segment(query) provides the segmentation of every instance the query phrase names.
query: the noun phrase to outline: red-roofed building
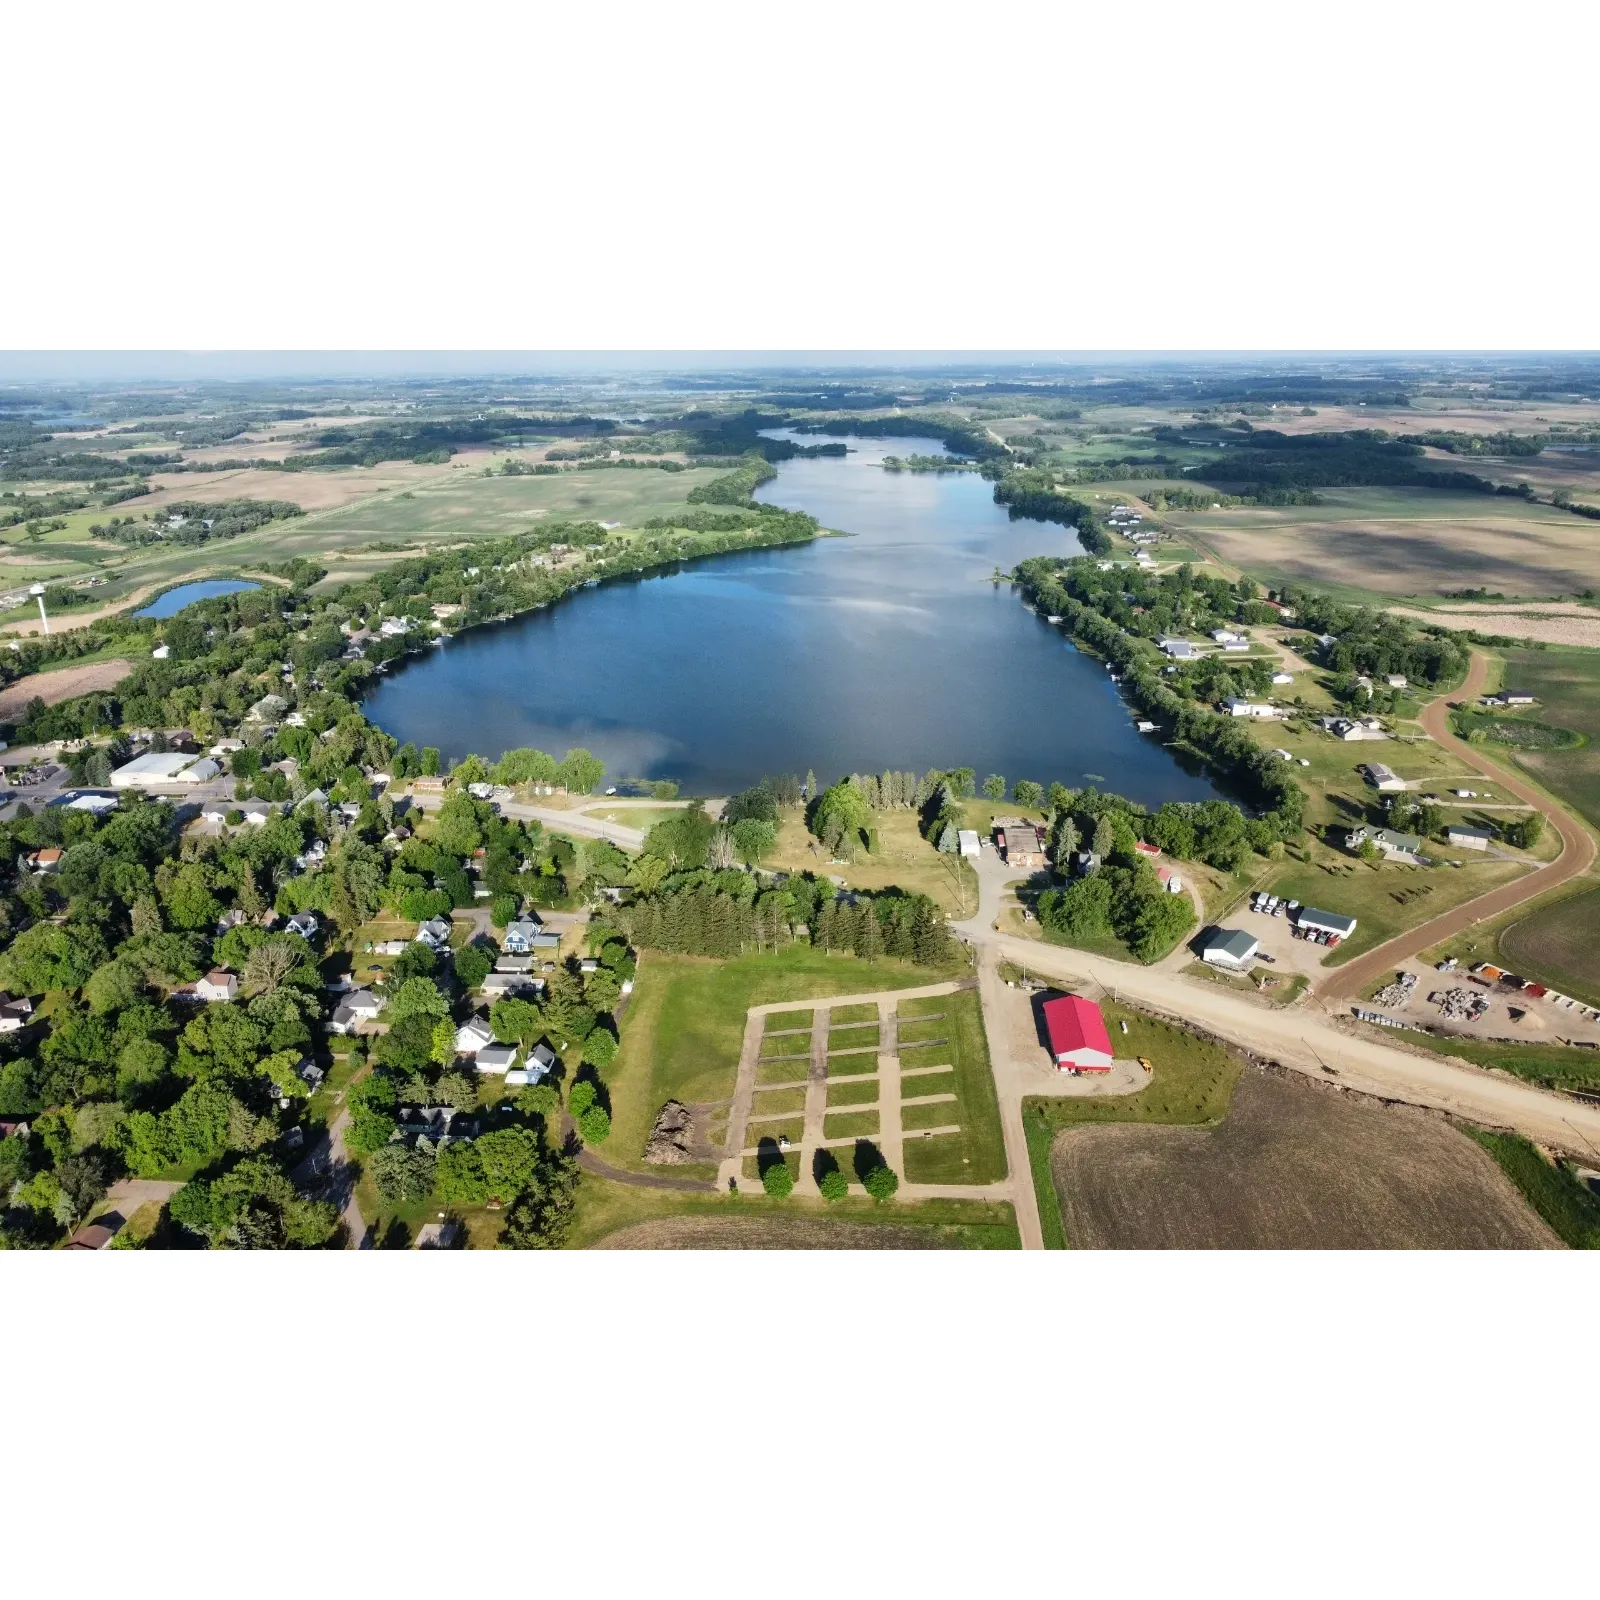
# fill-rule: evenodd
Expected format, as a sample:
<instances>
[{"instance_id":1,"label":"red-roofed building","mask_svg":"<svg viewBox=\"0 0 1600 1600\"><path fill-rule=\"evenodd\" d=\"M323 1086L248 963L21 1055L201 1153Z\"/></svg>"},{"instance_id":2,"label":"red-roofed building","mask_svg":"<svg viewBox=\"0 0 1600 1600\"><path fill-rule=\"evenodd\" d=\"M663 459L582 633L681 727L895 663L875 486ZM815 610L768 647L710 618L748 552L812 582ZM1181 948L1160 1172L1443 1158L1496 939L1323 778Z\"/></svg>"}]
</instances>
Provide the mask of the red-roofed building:
<instances>
[{"instance_id":1,"label":"red-roofed building","mask_svg":"<svg viewBox=\"0 0 1600 1600\"><path fill-rule=\"evenodd\" d=\"M1051 1051L1059 1070L1075 1072L1104 1072L1110 1070L1113 1058L1109 1036L1099 1006L1079 996L1061 996L1044 1002L1043 1011Z\"/></svg>"},{"instance_id":2,"label":"red-roofed building","mask_svg":"<svg viewBox=\"0 0 1600 1600\"><path fill-rule=\"evenodd\" d=\"M1137 840L1133 848L1140 854L1152 858L1159 857L1162 853L1159 847L1145 841Z\"/></svg>"}]
</instances>

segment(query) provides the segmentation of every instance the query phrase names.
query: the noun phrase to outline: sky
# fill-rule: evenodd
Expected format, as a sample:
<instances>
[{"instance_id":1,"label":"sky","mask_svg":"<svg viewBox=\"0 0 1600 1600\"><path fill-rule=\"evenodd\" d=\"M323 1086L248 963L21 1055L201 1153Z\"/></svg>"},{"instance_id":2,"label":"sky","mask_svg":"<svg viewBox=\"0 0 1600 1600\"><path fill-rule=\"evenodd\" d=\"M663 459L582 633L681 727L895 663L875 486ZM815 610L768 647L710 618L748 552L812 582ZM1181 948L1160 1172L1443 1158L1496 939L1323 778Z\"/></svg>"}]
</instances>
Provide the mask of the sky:
<instances>
[{"instance_id":1,"label":"sky","mask_svg":"<svg viewBox=\"0 0 1600 1600\"><path fill-rule=\"evenodd\" d=\"M1099 7L1020 0L983 19L969 6L826 0L796 10L715 3L590 8L462 4L448 27L373 27L367 9L282 0L268 29L249 11L155 0L136 11L96 12L92 28L59 8L28 7L7 20L12 55L34 69L8 78L7 123L31 135L8 179L8 215L29 221L0 258L0 351L355 352L390 352L1563 350L1600 348L1600 297L1591 292L1597 214L1574 175L1594 140L1586 98L1562 89L1557 62L1600 58L1600 9L1526 0L1511 27L1499 12L1431 3Z\"/></svg>"}]
</instances>

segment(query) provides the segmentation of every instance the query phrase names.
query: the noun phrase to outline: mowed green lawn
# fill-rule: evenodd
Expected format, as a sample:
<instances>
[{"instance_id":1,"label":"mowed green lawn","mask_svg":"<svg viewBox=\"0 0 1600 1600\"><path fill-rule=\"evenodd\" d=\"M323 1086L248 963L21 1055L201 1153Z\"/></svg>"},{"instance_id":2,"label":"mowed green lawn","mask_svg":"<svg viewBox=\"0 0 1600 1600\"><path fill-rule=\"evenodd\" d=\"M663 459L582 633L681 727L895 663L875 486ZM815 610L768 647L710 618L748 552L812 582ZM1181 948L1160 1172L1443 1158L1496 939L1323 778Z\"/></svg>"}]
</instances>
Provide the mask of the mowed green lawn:
<instances>
[{"instance_id":1,"label":"mowed green lawn","mask_svg":"<svg viewBox=\"0 0 1600 1600\"><path fill-rule=\"evenodd\" d=\"M902 1099L955 1090L956 1100L928 1108L912 1108L903 1115L906 1180L910 1182L983 1184L1003 1179L1007 1170L998 1106L977 991L965 990L946 996L908 1001L897 1008L903 1027L919 1016L940 1011L943 1015L912 1031L930 1030L944 1044L903 1046L899 1054L902 1067L950 1063L955 1072L902 1078ZM961 1133L919 1138L917 1128L960 1124Z\"/></svg>"},{"instance_id":2,"label":"mowed green lawn","mask_svg":"<svg viewBox=\"0 0 1600 1600\"><path fill-rule=\"evenodd\" d=\"M489 477L466 472L435 483L422 483L404 493L390 494L316 517L316 527L335 539L355 533L392 537L432 533L510 533L524 530L537 521L594 520L637 526L652 517L667 516L684 507L690 490L720 475L717 469L690 469L678 474L652 470L618 470L564 473L557 477Z\"/></svg>"},{"instance_id":3,"label":"mowed green lawn","mask_svg":"<svg viewBox=\"0 0 1600 1600\"><path fill-rule=\"evenodd\" d=\"M604 1076L611 1096L613 1133L600 1152L609 1164L643 1171L642 1151L663 1102L673 1098L688 1103L726 1100L733 1095L748 1008L755 1005L923 985L953 975L949 972L893 961L869 962L796 945L776 955L749 956L726 962L646 952L621 1026L621 1050ZM766 1062L768 1082L799 1080L807 1075L803 1057L793 1064ZM876 1069L874 1055L846 1058ZM788 1039L767 1040L767 1049L787 1049Z\"/></svg>"}]
</instances>

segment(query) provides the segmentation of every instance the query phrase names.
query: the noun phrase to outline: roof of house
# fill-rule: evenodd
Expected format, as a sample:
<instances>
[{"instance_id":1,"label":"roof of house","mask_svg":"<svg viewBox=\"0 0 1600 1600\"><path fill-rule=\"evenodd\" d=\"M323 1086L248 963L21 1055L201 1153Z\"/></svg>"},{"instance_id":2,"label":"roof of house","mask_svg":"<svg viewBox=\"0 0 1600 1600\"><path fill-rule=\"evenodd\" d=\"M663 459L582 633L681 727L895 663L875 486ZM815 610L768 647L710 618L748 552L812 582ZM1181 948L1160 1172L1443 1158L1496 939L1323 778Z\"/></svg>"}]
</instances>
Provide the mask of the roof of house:
<instances>
[{"instance_id":1,"label":"roof of house","mask_svg":"<svg viewBox=\"0 0 1600 1600\"><path fill-rule=\"evenodd\" d=\"M1367 775L1370 781L1376 785L1400 781L1395 773L1385 763L1367 763Z\"/></svg>"},{"instance_id":2,"label":"roof of house","mask_svg":"<svg viewBox=\"0 0 1600 1600\"><path fill-rule=\"evenodd\" d=\"M1204 951L1218 950L1237 961L1244 961L1254 954L1259 947L1259 939L1245 930L1219 929L1204 942Z\"/></svg>"},{"instance_id":3,"label":"roof of house","mask_svg":"<svg viewBox=\"0 0 1600 1600\"><path fill-rule=\"evenodd\" d=\"M486 1046L478 1052L477 1060L480 1070L494 1070L511 1067L516 1058L518 1048L514 1045L493 1044Z\"/></svg>"},{"instance_id":4,"label":"roof of house","mask_svg":"<svg viewBox=\"0 0 1600 1600\"><path fill-rule=\"evenodd\" d=\"M1111 1043L1099 1006L1081 997L1068 995L1054 998L1044 1003L1043 1012L1052 1053L1058 1056L1088 1048L1111 1056Z\"/></svg>"},{"instance_id":5,"label":"roof of house","mask_svg":"<svg viewBox=\"0 0 1600 1600\"><path fill-rule=\"evenodd\" d=\"M493 1041L493 1031L487 1019L475 1016L469 1019L456 1030L458 1040L464 1035L482 1039L487 1043Z\"/></svg>"},{"instance_id":6,"label":"roof of house","mask_svg":"<svg viewBox=\"0 0 1600 1600\"><path fill-rule=\"evenodd\" d=\"M1331 913L1308 907L1300 907L1296 919L1301 926L1310 926L1321 931L1336 933L1343 937L1349 935L1357 925L1357 918Z\"/></svg>"},{"instance_id":7,"label":"roof of house","mask_svg":"<svg viewBox=\"0 0 1600 1600\"><path fill-rule=\"evenodd\" d=\"M1480 829L1454 824L1450 824L1447 829L1447 838L1453 839L1462 838L1470 838L1483 841L1490 841L1494 836L1490 830Z\"/></svg>"},{"instance_id":8,"label":"roof of house","mask_svg":"<svg viewBox=\"0 0 1600 1600\"><path fill-rule=\"evenodd\" d=\"M223 986L234 985L238 981L236 975L224 969L212 969L206 973L204 981L216 986Z\"/></svg>"},{"instance_id":9,"label":"roof of house","mask_svg":"<svg viewBox=\"0 0 1600 1600\"><path fill-rule=\"evenodd\" d=\"M1039 853L1043 851L1043 843L1037 828L1030 824L1007 824L999 830L1001 842L1008 852Z\"/></svg>"}]
</instances>

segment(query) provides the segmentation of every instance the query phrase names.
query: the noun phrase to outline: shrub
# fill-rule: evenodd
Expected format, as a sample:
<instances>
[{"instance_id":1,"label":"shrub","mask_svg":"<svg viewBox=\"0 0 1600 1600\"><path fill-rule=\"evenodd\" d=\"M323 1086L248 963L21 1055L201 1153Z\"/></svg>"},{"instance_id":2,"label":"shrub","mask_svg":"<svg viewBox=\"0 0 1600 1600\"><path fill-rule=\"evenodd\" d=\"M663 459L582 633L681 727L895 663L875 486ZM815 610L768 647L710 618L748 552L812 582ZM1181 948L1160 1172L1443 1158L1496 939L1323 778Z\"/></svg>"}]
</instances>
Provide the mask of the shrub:
<instances>
[{"instance_id":1,"label":"shrub","mask_svg":"<svg viewBox=\"0 0 1600 1600\"><path fill-rule=\"evenodd\" d=\"M847 1198L848 1190L848 1181L843 1171L835 1167L821 1178L819 1186L823 1198L831 1203Z\"/></svg>"},{"instance_id":2,"label":"shrub","mask_svg":"<svg viewBox=\"0 0 1600 1600\"><path fill-rule=\"evenodd\" d=\"M604 1142L612 1129L609 1115L604 1108L596 1104L591 1106L576 1119L581 1135L587 1144L598 1144Z\"/></svg>"},{"instance_id":3,"label":"shrub","mask_svg":"<svg viewBox=\"0 0 1600 1600\"><path fill-rule=\"evenodd\" d=\"M761 1178L764 1190L768 1195L778 1198L788 1197L794 1188L794 1175L786 1162L779 1161L767 1167Z\"/></svg>"},{"instance_id":4,"label":"shrub","mask_svg":"<svg viewBox=\"0 0 1600 1600\"><path fill-rule=\"evenodd\" d=\"M573 1083L568 1096L568 1110L576 1122L594 1105L597 1097L596 1083L589 1079L581 1079Z\"/></svg>"}]
</instances>

